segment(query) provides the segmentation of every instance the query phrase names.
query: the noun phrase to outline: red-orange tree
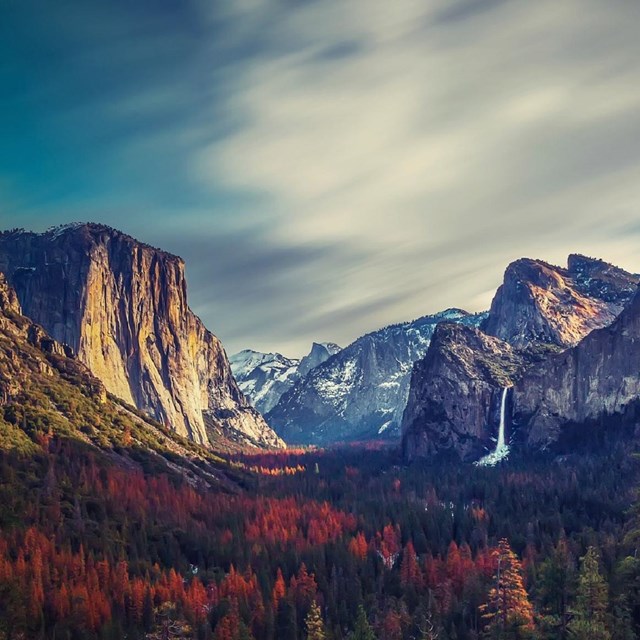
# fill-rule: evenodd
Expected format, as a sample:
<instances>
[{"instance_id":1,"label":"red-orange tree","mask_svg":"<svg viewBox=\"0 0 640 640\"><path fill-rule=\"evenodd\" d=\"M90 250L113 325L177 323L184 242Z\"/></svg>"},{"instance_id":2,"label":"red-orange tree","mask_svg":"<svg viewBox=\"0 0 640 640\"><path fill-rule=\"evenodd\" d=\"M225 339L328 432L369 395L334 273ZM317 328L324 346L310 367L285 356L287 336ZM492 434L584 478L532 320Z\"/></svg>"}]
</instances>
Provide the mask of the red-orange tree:
<instances>
[{"instance_id":1,"label":"red-orange tree","mask_svg":"<svg viewBox=\"0 0 640 640\"><path fill-rule=\"evenodd\" d=\"M488 602L480 607L481 611L486 622L485 630L489 638L510 639L516 639L528 637L533 628L533 610L523 581L522 566L518 558L511 548L507 539L502 539L493 554L496 565L493 585L489 592Z\"/></svg>"}]
</instances>

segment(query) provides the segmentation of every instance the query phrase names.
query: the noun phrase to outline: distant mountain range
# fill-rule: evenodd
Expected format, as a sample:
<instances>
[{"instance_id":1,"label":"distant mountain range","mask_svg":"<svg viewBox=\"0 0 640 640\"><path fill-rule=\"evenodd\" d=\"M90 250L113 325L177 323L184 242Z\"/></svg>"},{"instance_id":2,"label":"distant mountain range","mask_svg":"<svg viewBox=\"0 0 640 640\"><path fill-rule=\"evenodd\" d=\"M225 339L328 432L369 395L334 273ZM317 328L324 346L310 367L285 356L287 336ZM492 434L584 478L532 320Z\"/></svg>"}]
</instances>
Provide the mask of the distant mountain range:
<instances>
[{"instance_id":1,"label":"distant mountain range","mask_svg":"<svg viewBox=\"0 0 640 640\"><path fill-rule=\"evenodd\" d=\"M406 460L444 455L473 462L493 450L500 421L509 443L536 450L557 449L571 442L602 439L612 429L632 431L640 415L640 310L639 277L601 260L570 254L565 268L538 260L520 259L509 265L488 312L472 314L455 308L370 332L345 347L318 341L303 359L245 350L228 359L222 345L188 306L183 260L102 224L73 224L40 233L18 230L0 232L3 318L0 333L30 327L20 338L52 357L69 359L64 371L87 367L77 380L97 380L109 394L184 437L211 448L284 447L284 443L325 445L371 439L401 440ZM0 385L0 403L11 402L21 388L6 366Z\"/></svg>"},{"instance_id":2,"label":"distant mountain range","mask_svg":"<svg viewBox=\"0 0 640 640\"><path fill-rule=\"evenodd\" d=\"M277 403L266 415L267 420L286 441L293 443L331 444L335 442L382 437L396 439L401 435L399 428L408 393L412 364L424 355L437 324L446 320L477 327L487 314L472 314L456 309L450 309L441 313L423 317L413 321L389 326L361 337L302 376L282 395Z\"/></svg>"},{"instance_id":3,"label":"distant mountain range","mask_svg":"<svg viewBox=\"0 0 640 640\"><path fill-rule=\"evenodd\" d=\"M314 368L325 361L340 350L339 346L333 343L318 343L314 342L310 352L301 359L290 359L279 353L263 353L248 349L232 355L229 360L232 370L241 390L250 400L255 408L264 413L270 411L278 402L282 395Z\"/></svg>"}]
</instances>

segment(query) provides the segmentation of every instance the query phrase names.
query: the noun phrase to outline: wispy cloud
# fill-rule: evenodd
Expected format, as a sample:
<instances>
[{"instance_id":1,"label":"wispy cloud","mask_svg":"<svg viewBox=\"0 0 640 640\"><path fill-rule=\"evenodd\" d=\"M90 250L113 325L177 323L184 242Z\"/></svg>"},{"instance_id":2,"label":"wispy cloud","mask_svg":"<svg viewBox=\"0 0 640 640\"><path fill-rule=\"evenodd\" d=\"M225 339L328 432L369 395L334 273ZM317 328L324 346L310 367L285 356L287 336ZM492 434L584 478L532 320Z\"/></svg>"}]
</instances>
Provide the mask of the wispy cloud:
<instances>
[{"instance_id":1,"label":"wispy cloud","mask_svg":"<svg viewBox=\"0 0 640 640\"><path fill-rule=\"evenodd\" d=\"M78 105L73 117L85 125L91 116L97 117L98 146L108 160L100 163L85 147L86 158L105 174L88 176L101 197L72 202L71 206L108 212L106 218L149 240L184 254L188 261L192 295L197 309L233 350L244 346L302 352L313 338L346 342L367 330L453 305L477 308L486 305L508 261L526 254L561 262L569 251L584 251L640 271L636 248L624 229L638 227L640 194L640 44L637 34L640 4L627 0L609 6L593 0L530 0L339 1L244 0L232 3L185 3L178 15L135 16L136 29L124 28L122 15L106 13L93 38L111 45L119 64L105 67L118 80ZM79 68L97 68L106 59L98 46ZM56 113L70 119L68 106Z\"/></svg>"}]
</instances>

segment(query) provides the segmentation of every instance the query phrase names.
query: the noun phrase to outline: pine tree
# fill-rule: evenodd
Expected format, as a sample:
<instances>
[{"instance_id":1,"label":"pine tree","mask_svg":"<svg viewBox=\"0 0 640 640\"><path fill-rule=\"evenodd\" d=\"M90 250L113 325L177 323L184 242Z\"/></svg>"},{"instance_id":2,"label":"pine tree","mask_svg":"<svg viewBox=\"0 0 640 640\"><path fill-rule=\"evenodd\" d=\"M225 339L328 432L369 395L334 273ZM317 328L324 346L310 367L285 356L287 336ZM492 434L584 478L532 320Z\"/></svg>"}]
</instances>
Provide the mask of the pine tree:
<instances>
[{"instance_id":1,"label":"pine tree","mask_svg":"<svg viewBox=\"0 0 640 640\"><path fill-rule=\"evenodd\" d=\"M276 638L283 640L298 640L298 628L296 608L288 599L282 599L279 603L276 615Z\"/></svg>"},{"instance_id":2,"label":"pine tree","mask_svg":"<svg viewBox=\"0 0 640 640\"><path fill-rule=\"evenodd\" d=\"M422 576L416 553L413 545L410 540L405 547L403 552L400 573L401 586L405 589L419 589L422 582Z\"/></svg>"},{"instance_id":3,"label":"pine tree","mask_svg":"<svg viewBox=\"0 0 640 640\"><path fill-rule=\"evenodd\" d=\"M568 619L568 600L575 581L575 572L572 558L570 554L566 540L563 536L558 542L552 555L545 560L540 567L538 592L540 604L544 613L547 626L557 629L558 636L562 639L566 638L566 630Z\"/></svg>"},{"instance_id":4,"label":"pine tree","mask_svg":"<svg viewBox=\"0 0 640 640\"><path fill-rule=\"evenodd\" d=\"M488 603L480 607L481 611L486 622L485 630L489 638L522 638L527 636L533 627L533 612L523 580L521 564L506 539L501 539L498 547L493 553L497 568L493 579L494 585L490 590Z\"/></svg>"},{"instance_id":5,"label":"pine tree","mask_svg":"<svg viewBox=\"0 0 640 640\"><path fill-rule=\"evenodd\" d=\"M326 635L323 620L321 614L320 608L315 600L313 600L308 613L305 619L305 625L307 636L307 640L326 640Z\"/></svg>"},{"instance_id":6,"label":"pine tree","mask_svg":"<svg viewBox=\"0 0 640 640\"><path fill-rule=\"evenodd\" d=\"M349 640L376 640L375 635L367 619L364 608L361 604L359 607L354 630L349 637Z\"/></svg>"},{"instance_id":7,"label":"pine tree","mask_svg":"<svg viewBox=\"0 0 640 640\"><path fill-rule=\"evenodd\" d=\"M640 624L638 624L640 608L640 559L628 555L617 564L610 586L610 598L613 617L611 629L613 640L627 640L640 637Z\"/></svg>"},{"instance_id":8,"label":"pine tree","mask_svg":"<svg viewBox=\"0 0 640 640\"><path fill-rule=\"evenodd\" d=\"M606 625L606 614L608 606L608 587L599 570L599 555L595 547L589 547L587 553L581 560L581 567L578 580L578 588L576 602L573 612L574 616L568 626L570 637L580 640L610 640L611 636Z\"/></svg>"}]
</instances>

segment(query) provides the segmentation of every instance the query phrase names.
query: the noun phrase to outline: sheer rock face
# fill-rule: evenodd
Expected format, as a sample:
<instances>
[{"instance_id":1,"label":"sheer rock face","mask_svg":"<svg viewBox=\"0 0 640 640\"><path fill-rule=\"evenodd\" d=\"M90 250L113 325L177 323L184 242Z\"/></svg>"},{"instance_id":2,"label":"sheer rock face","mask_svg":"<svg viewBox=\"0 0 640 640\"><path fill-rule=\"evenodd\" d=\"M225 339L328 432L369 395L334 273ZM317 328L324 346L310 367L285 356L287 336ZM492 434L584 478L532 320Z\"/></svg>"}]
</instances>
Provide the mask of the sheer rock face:
<instances>
[{"instance_id":1,"label":"sheer rock face","mask_svg":"<svg viewBox=\"0 0 640 640\"><path fill-rule=\"evenodd\" d=\"M494 298L488 318L482 325L486 333L446 325L438 330L425 358L415 365L403 425L403 445L406 459L446 454L465 459L477 458L498 423L495 413L500 387L515 386L508 398L508 422L518 429L518 438L537 450L559 440L563 427L626 411L637 396L637 357L634 365L634 350L620 339L614 344L615 327L628 324L630 311L623 311L637 291L638 277L599 260L571 255L566 269L527 259L516 261L507 268L504 281Z\"/></svg>"},{"instance_id":2,"label":"sheer rock face","mask_svg":"<svg viewBox=\"0 0 640 640\"><path fill-rule=\"evenodd\" d=\"M553 344L563 347L574 346L592 330L609 325L632 298L639 281L638 277L602 261L578 255L570 255L566 270L538 260L522 259L510 264L506 270L503 283L494 297L488 318L483 327L485 332L508 342L517 347L523 347L533 342Z\"/></svg>"},{"instance_id":3,"label":"sheer rock face","mask_svg":"<svg viewBox=\"0 0 640 640\"><path fill-rule=\"evenodd\" d=\"M24 313L45 328L56 341L69 345L79 358L105 385L110 392L169 425L179 433L201 443L209 443L204 417L223 427L246 433L248 439L262 445L281 446L281 442L266 424L260 414L249 406L234 380L226 355L219 340L208 331L187 305L186 286L182 259L138 242L132 238L102 225L87 224L68 226L40 234L20 230L0 234L0 268L16 291Z\"/></svg>"},{"instance_id":4,"label":"sheer rock face","mask_svg":"<svg viewBox=\"0 0 640 640\"><path fill-rule=\"evenodd\" d=\"M446 455L465 460L478 459L491 445L491 437L496 435L499 422L499 404L502 389L513 385L525 366L526 358L504 341L487 335L475 328L455 324L443 323L437 327L425 357L414 365L407 404L402 421L404 459L426 458L438 455Z\"/></svg>"},{"instance_id":5,"label":"sheer rock face","mask_svg":"<svg viewBox=\"0 0 640 640\"><path fill-rule=\"evenodd\" d=\"M302 378L306 376L313 369L323 363L341 350L341 347L334 343L328 342L323 343L313 342L310 352L302 358L298 366L297 372L299 377Z\"/></svg>"},{"instance_id":6,"label":"sheer rock face","mask_svg":"<svg viewBox=\"0 0 640 640\"><path fill-rule=\"evenodd\" d=\"M406 459L425 458L446 454L468 460L476 459L499 423L496 414L500 387L513 386L507 405L507 431L510 427L517 432L517 446L534 451L550 449L568 451L608 439L607 429L620 427L633 430L640 420L640 292L638 292L610 326L591 331L578 345L564 350L560 347L540 349L533 343L519 349L477 330L453 325L439 325L426 356L414 366L408 402L403 421L403 446Z\"/></svg>"},{"instance_id":7,"label":"sheer rock face","mask_svg":"<svg viewBox=\"0 0 640 640\"><path fill-rule=\"evenodd\" d=\"M100 402L106 401L106 391L103 385L77 360L73 358L69 348L52 339L42 328L23 315L16 292L8 283L3 273L0 273L0 407L20 395L25 377L29 375L29 371L34 369L48 377L54 376L58 372L72 377L83 385L86 392ZM33 351L27 350L35 347L36 357Z\"/></svg>"},{"instance_id":8,"label":"sheer rock face","mask_svg":"<svg viewBox=\"0 0 640 640\"><path fill-rule=\"evenodd\" d=\"M612 418L619 422L630 424L637 422L637 408L640 397L640 291L629 305L610 326L592 332L579 345L549 358L538 367L531 368L515 387L513 397L514 420L525 430L529 446L545 449L562 439L564 429L572 426L577 428L598 421L604 424Z\"/></svg>"},{"instance_id":9,"label":"sheer rock face","mask_svg":"<svg viewBox=\"0 0 640 640\"><path fill-rule=\"evenodd\" d=\"M423 317L413 321L389 326L361 337L314 368L281 397L277 405L267 414L267 418L279 434L289 442L318 444L323 445L335 442L385 437L398 438L403 411L406 405L413 363L424 356L436 326L444 320L477 326L484 318L486 314L471 314L458 309L450 309L438 314Z\"/></svg>"}]
</instances>

